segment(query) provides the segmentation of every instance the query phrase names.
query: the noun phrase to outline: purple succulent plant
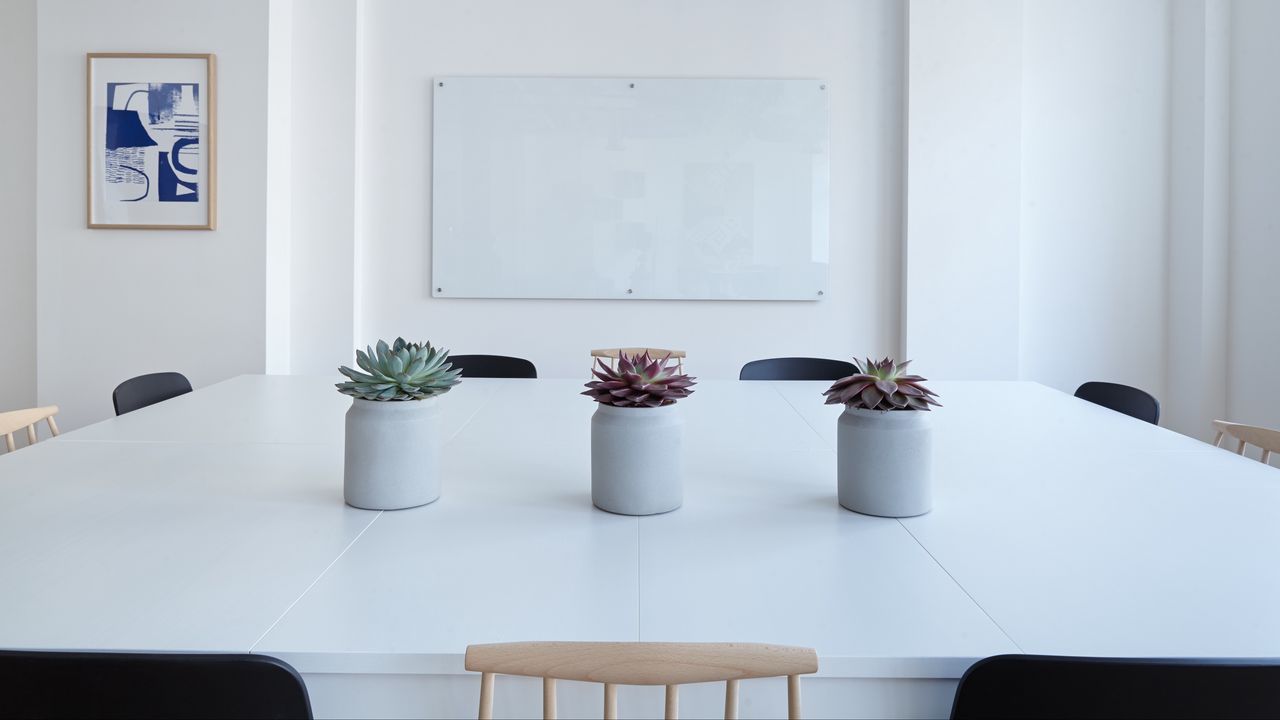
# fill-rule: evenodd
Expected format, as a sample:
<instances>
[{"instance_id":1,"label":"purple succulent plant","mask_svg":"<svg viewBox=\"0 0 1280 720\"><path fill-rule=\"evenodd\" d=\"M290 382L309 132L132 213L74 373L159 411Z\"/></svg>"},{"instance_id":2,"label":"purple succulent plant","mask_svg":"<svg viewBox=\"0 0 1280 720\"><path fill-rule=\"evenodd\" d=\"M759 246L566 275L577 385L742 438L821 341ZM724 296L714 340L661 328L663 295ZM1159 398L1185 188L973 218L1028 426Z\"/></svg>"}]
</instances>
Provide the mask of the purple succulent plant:
<instances>
[{"instance_id":1,"label":"purple succulent plant","mask_svg":"<svg viewBox=\"0 0 1280 720\"><path fill-rule=\"evenodd\" d=\"M824 394L827 398L825 404L843 404L848 407L887 411L892 410L912 410L929 411L931 406L942 406L935 399L937 395L922 385L926 378L903 372L911 361L898 364L888 358L876 362L868 358L865 365L860 365L857 359L852 360L856 374L837 380Z\"/></svg>"},{"instance_id":2,"label":"purple succulent plant","mask_svg":"<svg viewBox=\"0 0 1280 720\"><path fill-rule=\"evenodd\" d=\"M624 354L619 358L616 369L599 359L592 371L596 379L584 384L589 389L581 394L588 396L597 402L618 407L639 408L651 408L670 405L694 392L690 389L695 383L695 378L684 374L678 362L667 357L655 359L646 352L641 354L629 356Z\"/></svg>"}]
</instances>

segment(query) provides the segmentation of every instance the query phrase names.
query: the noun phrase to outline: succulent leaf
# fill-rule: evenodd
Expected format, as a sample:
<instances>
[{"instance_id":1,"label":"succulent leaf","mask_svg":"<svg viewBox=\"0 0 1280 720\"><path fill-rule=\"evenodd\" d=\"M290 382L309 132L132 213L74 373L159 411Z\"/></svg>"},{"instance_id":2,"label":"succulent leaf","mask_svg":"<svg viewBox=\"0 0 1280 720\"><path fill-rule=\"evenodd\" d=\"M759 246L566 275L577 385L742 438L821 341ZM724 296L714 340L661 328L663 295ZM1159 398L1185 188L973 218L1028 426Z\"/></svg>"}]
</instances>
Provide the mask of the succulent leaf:
<instances>
[{"instance_id":1,"label":"succulent leaf","mask_svg":"<svg viewBox=\"0 0 1280 720\"><path fill-rule=\"evenodd\" d=\"M593 380L586 383L587 391L581 393L600 403L621 407L658 407L672 404L690 395L696 379L683 373L679 362L668 358L653 358L647 352L633 356L622 354L615 369L599 359L592 369Z\"/></svg>"},{"instance_id":2,"label":"succulent leaf","mask_svg":"<svg viewBox=\"0 0 1280 720\"><path fill-rule=\"evenodd\" d=\"M843 404L849 407L886 411L893 410L930 410L932 406L941 406L935 399L937 395L922 384L927 379L917 375L903 373L910 361L898 363L887 357L879 361L867 358L864 363L855 358L852 362L856 373L835 381L831 387L823 393L826 398L826 404Z\"/></svg>"},{"instance_id":3,"label":"succulent leaf","mask_svg":"<svg viewBox=\"0 0 1280 720\"><path fill-rule=\"evenodd\" d=\"M366 372L361 372L343 365L338 371L350 380L335 385L339 392L361 399L377 401L399 401L427 399L444 393L460 382L461 370L455 370L447 363L448 351L435 348L429 343L406 342L403 338L398 338L390 345L380 339L376 346L356 351L357 365Z\"/></svg>"}]
</instances>

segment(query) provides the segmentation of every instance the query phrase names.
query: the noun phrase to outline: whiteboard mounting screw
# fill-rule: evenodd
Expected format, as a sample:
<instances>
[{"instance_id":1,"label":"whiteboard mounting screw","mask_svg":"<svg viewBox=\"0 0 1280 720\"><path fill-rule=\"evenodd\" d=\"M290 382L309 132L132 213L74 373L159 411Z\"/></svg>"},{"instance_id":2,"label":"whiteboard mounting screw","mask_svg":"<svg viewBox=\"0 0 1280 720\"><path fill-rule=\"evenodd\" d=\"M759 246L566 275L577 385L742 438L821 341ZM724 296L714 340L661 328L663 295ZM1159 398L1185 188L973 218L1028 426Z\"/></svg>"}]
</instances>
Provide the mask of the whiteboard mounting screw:
<instances>
[{"instance_id":1,"label":"whiteboard mounting screw","mask_svg":"<svg viewBox=\"0 0 1280 720\"><path fill-rule=\"evenodd\" d=\"M444 83L443 82L439 82L438 85L439 87L443 87L444 85Z\"/></svg>"},{"instance_id":2,"label":"whiteboard mounting screw","mask_svg":"<svg viewBox=\"0 0 1280 720\"><path fill-rule=\"evenodd\" d=\"M631 88L635 88L635 83L630 83L629 86Z\"/></svg>"},{"instance_id":3,"label":"whiteboard mounting screw","mask_svg":"<svg viewBox=\"0 0 1280 720\"><path fill-rule=\"evenodd\" d=\"M821 296L824 295L824 291L820 290L818 292L817 290L817 295Z\"/></svg>"},{"instance_id":4,"label":"whiteboard mounting screw","mask_svg":"<svg viewBox=\"0 0 1280 720\"><path fill-rule=\"evenodd\" d=\"M437 294L438 293L442 292L442 288L438 287L436 289Z\"/></svg>"},{"instance_id":5,"label":"whiteboard mounting screw","mask_svg":"<svg viewBox=\"0 0 1280 720\"><path fill-rule=\"evenodd\" d=\"M632 294L633 292L633 290L629 288L626 291L627 294Z\"/></svg>"},{"instance_id":6,"label":"whiteboard mounting screw","mask_svg":"<svg viewBox=\"0 0 1280 720\"><path fill-rule=\"evenodd\" d=\"M826 85L825 84L821 84L823 85L820 85L820 90L824 90L826 89Z\"/></svg>"}]
</instances>

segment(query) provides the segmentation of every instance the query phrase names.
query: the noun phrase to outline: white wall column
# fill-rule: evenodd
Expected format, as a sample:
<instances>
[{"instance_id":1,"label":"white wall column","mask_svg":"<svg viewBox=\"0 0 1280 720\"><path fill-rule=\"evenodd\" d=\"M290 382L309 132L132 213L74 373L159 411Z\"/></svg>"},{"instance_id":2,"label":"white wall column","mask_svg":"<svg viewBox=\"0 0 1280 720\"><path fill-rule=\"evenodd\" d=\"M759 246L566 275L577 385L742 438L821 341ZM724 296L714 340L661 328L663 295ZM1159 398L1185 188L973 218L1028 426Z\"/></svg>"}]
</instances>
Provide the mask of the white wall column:
<instances>
[{"instance_id":1,"label":"white wall column","mask_svg":"<svg viewBox=\"0 0 1280 720\"><path fill-rule=\"evenodd\" d=\"M1276 192L1280 185L1280 142L1276 141L1280 121L1280 85L1277 81L1280 57L1280 3L1270 0L1233 0L1231 24L1230 201L1230 316L1228 368L1207 378L1208 384L1229 388L1228 412L1234 421L1280 427L1280 340L1280 320L1276 319L1280 303L1280 207ZM1187 378L1189 384L1200 378Z\"/></svg>"},{"instance_id":2,"label":"white wall column","mask_svg":"<svg viewBox=\"0 0 1280 720\"><path fill-rule=\"evenodd\" d=\"M1019 238L1022 35L1022 0L911 0L907 22L907 159L903 321L905 356L917 360L917 369L928 375L950 379L1014 379L1018 376L1019 320Z\"/></svg>"},{"instance_id":3,"label":"white wall column","mask_svg":"<svg viewBox=\"0 0 1280 720\"><path fill-rule=\"evenodd\" d=\"M36 132L36 0L6 0L0 3L0 84L7 100L4 112L0 114L0 138L6 139L4 160L0 164L0 217L4 219L0 232L0 346L0 412L34 405L36 401L36 238L35 190L36 156L34 139Z\"/></svg>"},{"instance_id":4,"label":"white wall column","mask_svg":"<svg viewBox=\"0 0 1280 720\"><path fill-rule=\"evenodd\" d=\"M292 301L293 137L292 91L293 77L293 0L270 0L268 14L268 87L266 108L267 138L267 184L265 284L265 371L270 374L287 374L291 373L292 327Z\"/></svg>"},{"instance_id":5,"label":"white wall column","mask_svg":"<svg viewBox=\"0 0 1280 720\"><path fill-rule=\"evenodd\" d=\"M1212 438L1210 420L1227 416L1226 385L1205 380L1225 377L1227 346L1229 162L1230 8L1226 0L1178 0L1171 5L1170 30L1169 193L1169 234L1167 302L1167 356L1170 390L1164 401L1164 425L1193 437Z\"/></svg>"},{"instance_id":6,"label":"white wall column","mask_svg":"<svg viewBox=\"0 0 1280 720\"><path fill-rule=\"evenodd\" d=\"M292 142L291 305L291 371L296 374L334 374L338 365L353 361L356 339L357 306L358 191L359 85L361 64L359 38L363 12L362 0L310 0L293 6L292 73ZM379 162L423 162L419 159L379 158ZM414 128L402 132L425 133L427 128Z\"/></svg>"}]
</instances>

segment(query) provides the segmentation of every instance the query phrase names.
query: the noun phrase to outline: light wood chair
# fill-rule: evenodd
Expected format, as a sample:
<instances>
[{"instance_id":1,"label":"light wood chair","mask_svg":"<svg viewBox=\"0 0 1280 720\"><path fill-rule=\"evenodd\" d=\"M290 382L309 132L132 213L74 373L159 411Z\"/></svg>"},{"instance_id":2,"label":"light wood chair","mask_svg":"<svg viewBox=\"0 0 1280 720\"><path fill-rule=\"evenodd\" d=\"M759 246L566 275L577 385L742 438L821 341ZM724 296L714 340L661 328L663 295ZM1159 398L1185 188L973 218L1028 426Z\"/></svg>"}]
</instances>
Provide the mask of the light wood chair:
<instances>
[{"instance_id":1,"label":"light wood chair","mask_svg":"<svg viewBox=\"0 0 1280 720\"><path fill-rule=\"evenodd\" d=\"M618 685L666 685L665 718L675 720L678 716L678 690L681 683L726 682L725 719L737 718L737 687L739 679L787 677L789 718L800 719L799 675L817 672L819 664L814 649L764 644L726 643L586 642L517 642L468 646L464 662L467 671L482 672L479 720L491 720L495 674L543 678L543 717L549 720L556 718L556 679L604 684L604 719L617 719L616 689Z\"/></svg>"},{"instance_id":2,"label":"light wood chair","mask_svg":"<svg viewBox=\"0 0 1280 720\"><path fill-rule=\"evenodd\" d=\"M682 369L682 363L686 356L686 352L682 350L673 350L658 348L634 347L608 348L591 350L591 357L596 358L608 359L611 366L615 365L617 360L624 355L629 357L647 353L654 359L676 359L678 368Z\"/></svg>"},{"instance_id":3,"label":"light wood chair","mask_svg":"<svg viewBox=\"0 0 1280 720\"><path fill-rule=\"evenodd\" d=\"M1271 452L1280 453L1280 430L1266 428L1235 423L1215 419L1212 423L1217 432L1213 443L1214 447L1220 447L1225 436L1229 436L1238 441L1236 454L1243 455L1247 443L1260 448L1262 452L1260 459L1262 463L1269 464Z\"/></svg>"},{"instance_id":4,"label":"light wood chair","mask_svg":"<svg viewBox=\"0 0 1280 720\"><path fill-rule=\"evenodd\" d=\"M4 434L6 451L11 452L16 450L14 436L15 432L25 427L28 441L28 445L35 444L38 438L36 429L36 425L41 421L46 421L52 436L57 437L60 433L54 418L59 409L57 405L11 411L0 413L0 434Z\"/></svg>"}]
</instances>

